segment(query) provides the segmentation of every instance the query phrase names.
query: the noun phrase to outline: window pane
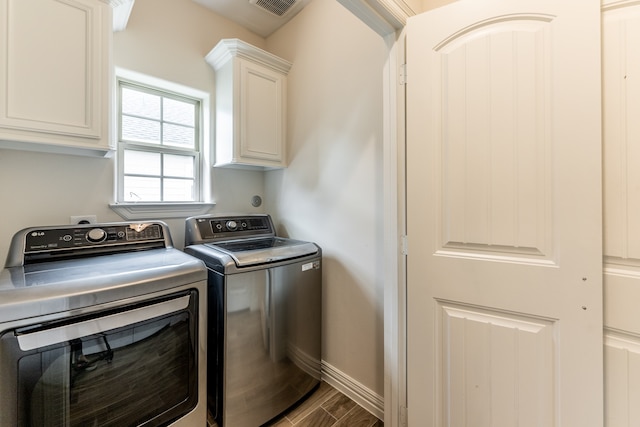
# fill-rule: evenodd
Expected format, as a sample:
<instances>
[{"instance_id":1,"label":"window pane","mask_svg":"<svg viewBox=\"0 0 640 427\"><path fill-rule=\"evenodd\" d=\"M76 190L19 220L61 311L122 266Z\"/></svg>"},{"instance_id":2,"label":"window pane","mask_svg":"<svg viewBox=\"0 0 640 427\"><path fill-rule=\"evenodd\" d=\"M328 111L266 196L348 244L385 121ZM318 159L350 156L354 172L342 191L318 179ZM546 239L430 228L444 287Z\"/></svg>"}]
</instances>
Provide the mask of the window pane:
<instances>
[{"instance_id":1,"label":"window pane","mask_svg":"<svg viewBox=\"0 0 640 427\"><path fill-rule=\"evenodd\" d=\"M190 178L194 178L194 156L170 155L168 154L164 156L164 176Z\"/></svg>"},{"instance_id":2,"label":"window pane","mask_svg":"<svg viewBox=\"0 0 640 427\"><path fill-rule=\"evenodd\" d=\"M160 144L160 123L155 121L126 116L122 115L122 139L125 140L155 143Z\"/></svg>"},{"instance_id":3,"label":"window pane","mask_svg":"<svg viewBox=\"0 0 640 427\"><path fill-rule=\"evenodd\" d=\"M161 108L160 107L161 98L160 96L134 90L129 88L123 87L122 90L122 113L125 114L134 115L159 120Z\"/></svg>"},{"instance_id":4,"label":"window pane","mask_svg":"<svg viewBox=\"0 0 640 427\"><path fill-rule=\"evenodd\" d=\"M194 201L194 185L193 180L175 179L164 179L164 201L170 201L174 202L179 201Z\"/></svg>"},{"instance_id":5,"label":"window pane","mask_svg":"<svg viewBox=\"0 0 640 427\"><path fill-rule=\"evenodd\" d=\"M168 98L164 98L163 120L192 127L195 127L195 105L193 104Z\"/></svg>"},{"instance_id":6,"label":"window pane","mask_svg":"<svg viewBox=\"0 0 640 427\"><path fill-rule=\"evenodd\" d=\"M124 200L130 202L153 202L160 201L160 178L135 177L129 176L124 176Z\"/></svg>"},{"instance_id":7,"label":"window pane","mask_svg":"<svg viewBox=\"0 0 640 427\"><path fill-rule=\"evenodd\" d=\"M195 132L194 128L187 127L164 123L163 126L163 136L165 145L177 146L185 148L194 148L195 144Z\"/></svg>"},{"instance_id":8,"label":"window pane","mask_svg":"<svg viewBox=\"0 0 640 427\"><path fill-rule=\"evenodd\" d=\"M166 92L161 89L119 81L121 94L120 117L119 161L121 166L118 186L123 202L189 202L200 200L199 184L196 180L200 175L199 151L200 145L199 122L201 103L187 96Z\"/></svg>"},{"instance_id":9,"label":"window pane","mask_svg":"<svg viewBox=\"0 0 640 427\"><path fill-rule=\"evenodd\" d=\"M124 150L124 173L127 174L150 175L161 176L161 158L159 153L148 152L129 150Z\"/></svg>"}]
</instances>

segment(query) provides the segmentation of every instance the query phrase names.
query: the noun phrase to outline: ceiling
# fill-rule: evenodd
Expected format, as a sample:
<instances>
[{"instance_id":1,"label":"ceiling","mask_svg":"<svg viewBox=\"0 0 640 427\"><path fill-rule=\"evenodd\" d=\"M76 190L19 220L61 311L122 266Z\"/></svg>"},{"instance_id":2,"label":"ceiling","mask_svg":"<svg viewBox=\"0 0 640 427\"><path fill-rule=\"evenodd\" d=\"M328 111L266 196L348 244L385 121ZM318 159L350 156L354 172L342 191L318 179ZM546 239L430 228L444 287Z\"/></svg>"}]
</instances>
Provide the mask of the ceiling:
<instances>
[{"instance_id":1,"label":"ceiling","mask_svg":"<svg viewBox=\"0 0 640 427\"><path fill-rule=\"evenodd\" d=\"M267 37L291 19L305 6L312 0L199 0L192 0L195 2L230 20L239 24L257 34L263 37ZM265 8L280 11L286 10L280 17L265 10ZM255 2L260 3L263 7L253 4Z\"/></svg>"}]
</instances>

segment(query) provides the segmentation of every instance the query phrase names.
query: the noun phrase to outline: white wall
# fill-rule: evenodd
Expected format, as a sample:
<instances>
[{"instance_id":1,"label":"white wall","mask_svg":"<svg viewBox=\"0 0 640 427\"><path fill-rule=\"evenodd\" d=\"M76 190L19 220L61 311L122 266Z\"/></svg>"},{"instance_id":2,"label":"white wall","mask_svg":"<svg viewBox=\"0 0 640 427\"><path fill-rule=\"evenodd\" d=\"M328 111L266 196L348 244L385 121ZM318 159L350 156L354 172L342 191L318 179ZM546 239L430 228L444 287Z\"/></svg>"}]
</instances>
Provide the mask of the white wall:
<instances>
[{"instance_id":1,"label":"white wall","mask_svg":"<svg viewBox=\"0 0 640 427\"><path fill-rule=\"evenodd\" d=\"M99 222L122 221L120 217L108 207L114 197L114 160L7 150L0 150L0 199L2 206L0 233L0 262L3 266L11 237L20 229L30 226L68 224L70 215L95 214ZM213 93L214 73L203 58L221 38L239 38L263 48L264 39L188 0L136 0L127 29L114 35L114 65ZM254 194L264 196L263 172L214 169L212 180L213 199L217 202L214 212L261 212L262 208L252 208L250 201ZM184 219L167 219L176 247L182 247L184 238Z\"/></svg>"},{"instance_id":2,"label":"white wall","mask_svg":"<svg viewBox=\"0 0 640 427\"><path fill-rule=\"evenodd\" d=\"M130 69L213 93L214 89L214 73L212 68L203 59L222 38L238 38L263 49L266 41L252 32L218 15L190 0L136 0L126 31L114 33L114 62L116 66Z\"/></svg>"},{"instance_id":3,"label":"white wall","mask_svg":"<svg viewBox=\"0 0 640 427\"><path fill-rule=\"evenodd\" d=\"M288 24L267 39L267 50L293 63L288 80L288 154L289 166L286 170L266 172L266 208L280 225L281 234L318 243L323 249L323 360L380 396L384 393L383 337L382 134L382 78L387 49L381 37L367 27L335 0L314 0Z\"/></svg>"},{"instance_id":4,"label":"white wall","mask_svg":"<svg viewBox=\"0 0 640 427\"><path fill-rule=\"evenodd\" d=\"M110 160L99 158L86 158L82 157L17 151L0 149L0 199L2 206L0 233L0 261L4 266L11 237L19 230L28 226L67 224L71 215L96 214L99 220L109 221L120 219L117 215L109 209L108 204L112 197L113 181L113 168Z\"/></svg>"}]
</instances>

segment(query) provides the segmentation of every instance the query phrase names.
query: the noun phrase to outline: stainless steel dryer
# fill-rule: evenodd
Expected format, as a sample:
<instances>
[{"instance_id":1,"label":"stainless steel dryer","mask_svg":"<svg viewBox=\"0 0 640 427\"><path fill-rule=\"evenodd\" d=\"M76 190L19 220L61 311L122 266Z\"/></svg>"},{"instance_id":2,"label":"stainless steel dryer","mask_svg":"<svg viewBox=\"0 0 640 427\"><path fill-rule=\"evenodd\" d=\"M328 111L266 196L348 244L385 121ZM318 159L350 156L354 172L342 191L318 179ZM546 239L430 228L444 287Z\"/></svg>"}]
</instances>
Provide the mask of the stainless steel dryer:
<instances>
[{"instance_id":1,"label":"stainless steel dryer","mask_svg":"<svg viewBox=\"0 0 640 427\"><path fill-rule=\"evenodd\" d=\"M88 426L206 426L206 287L207 271L202 262L172 247L169 231L163 222L34 227L20 231L13 238L5 269L0 271L0 426Z\"/></svg>"},{"instance_id":2,"label":"stainless steel dryer","mask_svg":"<svg viewBox=\"0 0 640 427\"><path fill-rule=\"evenodd\" d=\"M314 243L277 237L270 215L220 215L187 218L184 251L204 261L208 268L209 299L208 374L208 408L220 427L255 427L263 424L280 414L316 388L320 379L321 341L321 249Z\"/></svg>"}]
</instances>

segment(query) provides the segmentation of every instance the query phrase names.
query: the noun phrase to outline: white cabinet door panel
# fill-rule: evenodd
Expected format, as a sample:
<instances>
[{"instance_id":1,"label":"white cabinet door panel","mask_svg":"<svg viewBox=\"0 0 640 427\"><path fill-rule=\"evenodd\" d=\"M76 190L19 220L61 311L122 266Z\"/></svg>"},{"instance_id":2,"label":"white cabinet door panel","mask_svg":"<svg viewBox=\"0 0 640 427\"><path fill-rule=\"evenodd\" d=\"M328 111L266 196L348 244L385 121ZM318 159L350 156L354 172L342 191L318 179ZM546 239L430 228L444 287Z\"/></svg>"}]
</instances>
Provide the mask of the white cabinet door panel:
<instances>
[{"instance_id":1,"label":"white cabinet door panel","mask_svg":"<svg viewBox=\"0 0 640 427\"><path fill-rule=\"evenodd\" d=\"M29 143L109 149L108 127L109 85L110 7L103 2L92 0L0 0L1 40L0 61L0 140Z\"/></svg>"},{"instance_id":2,"label":"white cabinet door panel","mask_svg":"<svg viewBox=\"0 0 640 427\"><path fill-rule=\"evenodd\" d=\"M284 158L284 115L286 111L285 107L286 81L282 74L255 65L247 61L242 61L240 68L241 77L240 90L240 112L241 133L245 132L240 136L240 156L244 158L271 161L277 164L282 163Z\"/></svg>"}]
</instances>

